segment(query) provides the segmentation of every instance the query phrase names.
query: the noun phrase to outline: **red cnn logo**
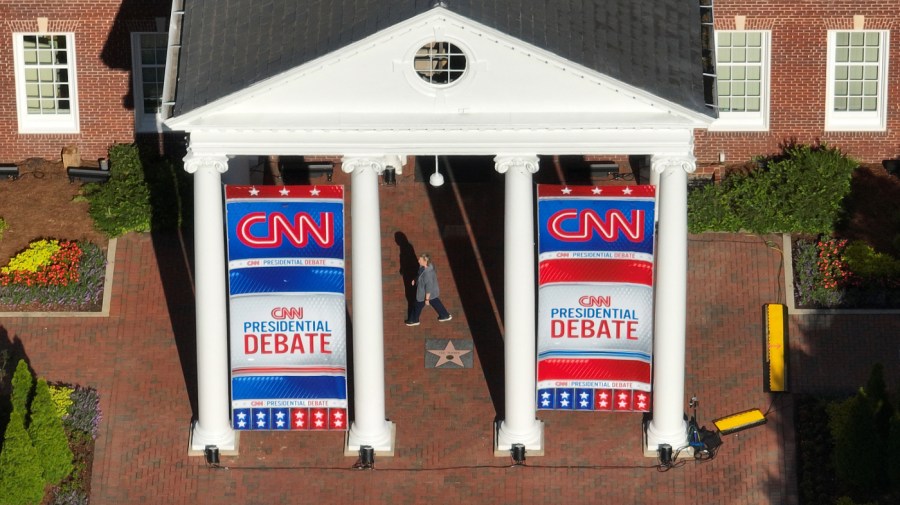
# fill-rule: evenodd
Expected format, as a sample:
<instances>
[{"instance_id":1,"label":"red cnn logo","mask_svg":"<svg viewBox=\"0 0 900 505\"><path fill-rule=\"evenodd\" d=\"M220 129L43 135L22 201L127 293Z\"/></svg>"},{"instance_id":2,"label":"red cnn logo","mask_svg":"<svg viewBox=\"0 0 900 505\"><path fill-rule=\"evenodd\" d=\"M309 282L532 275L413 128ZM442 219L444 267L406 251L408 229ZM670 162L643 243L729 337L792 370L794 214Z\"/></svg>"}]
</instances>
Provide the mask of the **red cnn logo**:
<instances>
[{"instance_id":1,"label":"red cnn logo","mask_svg":"<svg viewBox=\"0 0 900 505\"><path fill-rule=\"evenodd\" d=\"M303 314L304 312L303 307L274 307L271 312L271 317L276 320L293 319L303 319Z\"/></svg>"},{"instance_id":2,"label":"red cnn logo","mask_svg":"<svg viewBox=\"0 0 900 505\"><path fill-rule=\"evenodd\" d=\"M632 210L630 220L619 209L611 209L606 212L605 218L601 218L593 209L584 209L579 212L574 209L564 209L553 214L548 221L548 231L555 239L566 242L588 242L596 233L606 242L616 242L621 232L630 242L642 242L644 238L644 228L645 212L640 210ZM576 220L577 229L573 231L568 231L563 228L565 222Z\"/></svg>"},{"instance_id":3,"label":"red cnn logo","mask_svg":"<svg viewBox=\"0 0 900 505\"><path fill-rule=\"evenodd\" d=\"M590 296L586 295L579 298L579 304L583 307L611 307L611 296Z\"/></svg>"},{"instance_id":4,"label":"red cnn logo","mask_svg":"<svg viewBox=\"0 0 900 505\"><path fill-rule=\"evenodd\" d=\"M284 214L276 212L268 215L264 212L254 212L246 215L238 222L236 232L238 239L246 246L256 248L275 248L280 247L285 239L291 244L298 248L303 248L308 244L310 238L321 247L326 248L331 247L334 243L334 215L330 212L319 213L320 224L315 221L309 213L299 212L294 215L293 221L289 220ZM263 234L258 234L263 226Z\"/></svg>"}]
</instances>

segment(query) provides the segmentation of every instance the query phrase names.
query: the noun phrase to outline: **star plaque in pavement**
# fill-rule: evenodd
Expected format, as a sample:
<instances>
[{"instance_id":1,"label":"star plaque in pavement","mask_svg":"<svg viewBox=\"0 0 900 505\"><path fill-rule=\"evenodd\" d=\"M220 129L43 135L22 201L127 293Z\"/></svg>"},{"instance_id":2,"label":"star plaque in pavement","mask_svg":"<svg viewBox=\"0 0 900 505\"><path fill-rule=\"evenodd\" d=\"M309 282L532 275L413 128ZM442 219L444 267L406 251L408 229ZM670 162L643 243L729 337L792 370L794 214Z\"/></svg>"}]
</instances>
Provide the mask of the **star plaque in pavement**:
<instances>
[{"instance_id":1,"label":"star plaque in pavement","mask_svg":"<svg viewBox=\"0 0 900 505\"><path fill-rule=\"evenodd\" d=\"M425 364L426 368L473 368L472 353L474 347L472 340L464 339L426 339L425 348Z\"/></svg>"}]
</instances>

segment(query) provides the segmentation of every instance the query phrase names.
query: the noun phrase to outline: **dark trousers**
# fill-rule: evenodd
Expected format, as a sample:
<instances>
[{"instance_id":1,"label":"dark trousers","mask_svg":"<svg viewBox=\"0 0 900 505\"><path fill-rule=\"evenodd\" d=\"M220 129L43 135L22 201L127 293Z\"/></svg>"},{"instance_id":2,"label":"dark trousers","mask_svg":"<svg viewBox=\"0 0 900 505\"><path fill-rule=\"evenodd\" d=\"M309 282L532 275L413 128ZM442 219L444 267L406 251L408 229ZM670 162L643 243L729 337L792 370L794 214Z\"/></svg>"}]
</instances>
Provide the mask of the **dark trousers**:
<instances>
[{"instance_id":1,"label":"dark trousers","mask_svg":"<svg viewBox=\"0 0 900 505\"><path fill-rule=\"evenodd\" d=\"M439 298L433 298L428 301L431 306L437 313L440 319L444 319L449 318L450 314L442 303ZM422 311L426 304L424 301L416 301L412 309L410 316L409 321L414 322L418 322Z\"/></svg>"}]
</instances>

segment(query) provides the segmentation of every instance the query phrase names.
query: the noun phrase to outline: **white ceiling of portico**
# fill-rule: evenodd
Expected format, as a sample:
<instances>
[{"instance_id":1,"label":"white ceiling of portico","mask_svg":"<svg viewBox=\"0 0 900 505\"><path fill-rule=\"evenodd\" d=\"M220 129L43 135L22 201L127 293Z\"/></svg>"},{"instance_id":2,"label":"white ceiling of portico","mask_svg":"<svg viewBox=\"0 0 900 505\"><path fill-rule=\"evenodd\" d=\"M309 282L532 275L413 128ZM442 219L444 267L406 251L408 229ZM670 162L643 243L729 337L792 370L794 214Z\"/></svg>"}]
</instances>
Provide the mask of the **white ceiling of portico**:
<instances>
[{"instance_id":1,"label":"white ceiling of portico","mask_svg":"<svg viewBox=\"0 0 900 505\"><path fill-rule=\"evenodd\" d=\"M557 153L567 137L582 144L607 130L611 140L626 138L621 130L631 130L651 145L655 136L662 142L688 143L692 128L705 128L712 119L577 65L450 12L441 10L425 13L336 52L168 121L173 129L192 132L192 142L267 144L270 150L285 152L319 150L351 144L368 151L367 140L390 151L416 152L409 144L416 143L433 153L446 138L445 152L466 151L458 146L489 141L494 150L516 151L545 137ZM468 55L467 73L452 85L432 86L415 74L412 60L417 49L434 40L452 42ZM303 135L303 147L277 148L274 144L297 142L297 135ZM569 151L590 151L589 146L573 147ZM233 152L257 149L250 146Z\"/></svg>"}]
</instances>

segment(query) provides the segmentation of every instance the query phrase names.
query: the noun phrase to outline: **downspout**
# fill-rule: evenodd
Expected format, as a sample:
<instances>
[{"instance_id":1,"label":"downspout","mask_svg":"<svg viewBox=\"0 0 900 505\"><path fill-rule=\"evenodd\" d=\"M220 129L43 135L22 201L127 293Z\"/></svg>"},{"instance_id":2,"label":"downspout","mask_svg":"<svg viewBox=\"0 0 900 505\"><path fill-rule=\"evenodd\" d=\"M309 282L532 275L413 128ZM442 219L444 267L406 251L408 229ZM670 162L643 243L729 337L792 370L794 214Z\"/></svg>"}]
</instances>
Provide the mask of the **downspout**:
<instances>
[{"instance_id":1,"label":"downspout","mask_svg":"<svg viewBox=\"0 0 900 505\"><path fill-rule=\"evenodd\" d=\"M181 34L184 12L184 0L173 0L171 11L168 35L167 50L164 80L161 99L162 103L161 114L163 121L172 117L174 108L176 95L179 60L181 45Z\"/></svg>"}]
</instances>

